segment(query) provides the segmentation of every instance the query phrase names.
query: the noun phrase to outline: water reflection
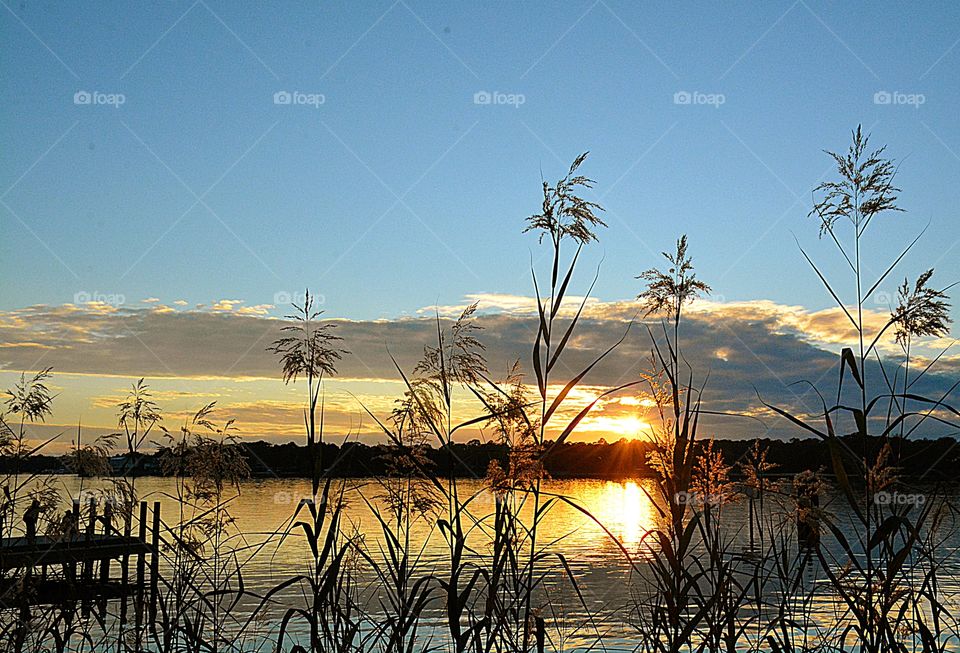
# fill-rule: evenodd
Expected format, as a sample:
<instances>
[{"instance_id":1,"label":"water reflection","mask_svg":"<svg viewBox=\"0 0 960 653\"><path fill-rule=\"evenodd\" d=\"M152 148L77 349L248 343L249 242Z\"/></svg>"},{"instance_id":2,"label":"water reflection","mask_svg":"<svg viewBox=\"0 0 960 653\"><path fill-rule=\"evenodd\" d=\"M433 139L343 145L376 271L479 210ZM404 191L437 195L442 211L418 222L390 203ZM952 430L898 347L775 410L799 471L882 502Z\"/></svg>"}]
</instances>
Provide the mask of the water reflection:
<instances>
[{"instance_id":1,"label":"water reflection","mask_svg":"<svg viewBox=\"0 0 960 653\"><path fill-rule=\"evenodd\" d=\"M658 515L656 509L647 493L652 490L652 486L643 488L639 485L649 481L605 481L595 497L581 494L578 499L586 504L588 509L595 510L595 515L620 542L628 551L635 552L640 546L647 533L656 528ZM601 530L597 536L608 537Z\"/></svg>"},{"instance_id":2,"label":"water reflection","mask_svg":"<svg viewBox=\"0 0 960 653\"><path fill-rule=\"evenodd\" d=\"M591 634L583 630L582 624L603 623L607 650L632 651L631 640L637 635L630 617L639 598L652 589L647 545L652 543L648 533L663 526L659 512L651 496L657 497L654 481L648 480L549 480L543 490L550 496L563 495L581 507L582 511L557 500L540 525L539 542L549 544L549 551L564 554L564 568L552 557L545 557L541 566L551 568L543 587L552 604L563 607L563 623L570 626L569 650L592 648ZM247 590L264 594L286 579L309 570L312 563L309 548L300 530L289 524L299 498L310 494L310 481L290 479L255 479L242 483L241 495L227 505L239 533L225 541L221 551L234 553ZM376 482L368 479L344 480L346 500L343 528L357 533L375 557L382 548L382 534L371 508L384 509ZM818 565L810 564L803 575L799 600L807 603L789 607L798 612L811 610L809 628L827 633L844 617L845 607L837 600ZM416 521L411 534L412 548L423 553L418 559L418 577L442 572L447 559L447 546L433 519ZM172 479L138 478L136 487L142 499L161 501L165 520L176 521L179 507L172 496ZM742 501L725 506L722 517L731 535L730 551L739 551L747 546L747 505ZM470 503L471 518L486 524L495 507L493 496L476 480L462 480L460 488L463 496L477 496ZM382 597L378 593L380 580L367 565L359 564L356 581L371 610L376 611ZM105 481L60 477L56 480L65 497L108 485ZM489 565L490 547L484 528L478 526L468 537L479 565ZM960 560L948 554L943 558L943 578L948 596L956 596ZM269 618L278 620L287 606L303 604L304 595L289 591ZM580 610L580 597L572 594L565 575L569 569L590 608ZM533 506L531 501L521 510L524 523L531 523ZM951 535L944 543L945 550L956 550L960 538ZM632 566L612 538L634 555ZM240 611L255 609L256 601L240 604ZM281 541L274 534L290 529L291 535ZM426 623L435 624L440 617L430 611ZM766 599L775 607L779 595L772 594Z\"/></svg>"}]
</instances>

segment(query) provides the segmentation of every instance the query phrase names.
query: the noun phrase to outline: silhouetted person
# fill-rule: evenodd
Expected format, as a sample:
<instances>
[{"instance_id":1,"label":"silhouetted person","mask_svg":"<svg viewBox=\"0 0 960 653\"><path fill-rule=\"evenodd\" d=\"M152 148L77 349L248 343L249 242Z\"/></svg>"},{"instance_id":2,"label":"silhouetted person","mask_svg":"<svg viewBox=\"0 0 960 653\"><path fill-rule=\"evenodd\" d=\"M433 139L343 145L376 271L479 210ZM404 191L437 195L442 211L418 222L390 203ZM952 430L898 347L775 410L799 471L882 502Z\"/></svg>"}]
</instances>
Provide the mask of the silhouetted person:
<instances>
[{"instance_id":1,"label":"silhouetted person","mask_svg":"<svg viewBox=\"0 0 960 653\"><path fill-rule=\"evenodd\" d=\"M66 510L60 520L56 531L62 541L71 542L79 535L78 515L71 510ZM71 581L75 580L76 572L76 563L62 563L63 577Z\"/></svg>"},{"instance_id":2,"label":"silhouetted person","mask_svg":"<svg viewBox=\"0 0 960 653\"><path fill-rule=\"evenodd\" d=\"M59 530L62 538L66 540L70 540L76 537L79 530L77 524L76 516L72 510L67 510L61 518Z\"/></svg>"},{"instance_id":3,"label":"silhouetted person","mask_svg":"<svg viewBox=\"0 0 960 653\"><path fill-rule=\"evenodd\" d=\"M29 508L25 511L23 519L26 529L26 536L28 541L32 543L36 540L37 530L37 525L41 511L41 506L38 500L34 499Z\"/></svg>"},{"instance_id":4,"label":"silhouetted person","mask_svg":"<svg viewBox=\"0 0 960 653\"><path fill-rule=\"evenodd\" d=\"M3 537L7 524L7 515L10 514L10 526L11 536L12 536L13 510L13 503L8 484L5 484L2 489L4 498L0 506L0 537Z\"/></svg>"}]
</instances>

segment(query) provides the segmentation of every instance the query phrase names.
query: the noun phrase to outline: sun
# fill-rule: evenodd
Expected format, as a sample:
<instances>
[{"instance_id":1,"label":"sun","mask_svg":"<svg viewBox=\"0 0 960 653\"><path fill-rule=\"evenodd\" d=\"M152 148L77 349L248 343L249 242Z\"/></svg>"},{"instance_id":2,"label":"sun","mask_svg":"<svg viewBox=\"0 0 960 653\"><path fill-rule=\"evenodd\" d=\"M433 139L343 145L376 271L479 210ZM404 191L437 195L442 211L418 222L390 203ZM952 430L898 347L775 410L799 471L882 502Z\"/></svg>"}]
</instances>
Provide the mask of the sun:
<instances>
[{"instance_id":1,"label":"sun","mask_svg":"<svg viewBox=\"0 0 960 653\"><path fill-rule=\"evenodd\" d=\"M629 440L649 440L652 428L649 423L637 416L633 415L611 416L599 415L592 419L582 430L603 433L606 437L613 436L613 439L625 438Z\"/></svg>"}]
</instances>

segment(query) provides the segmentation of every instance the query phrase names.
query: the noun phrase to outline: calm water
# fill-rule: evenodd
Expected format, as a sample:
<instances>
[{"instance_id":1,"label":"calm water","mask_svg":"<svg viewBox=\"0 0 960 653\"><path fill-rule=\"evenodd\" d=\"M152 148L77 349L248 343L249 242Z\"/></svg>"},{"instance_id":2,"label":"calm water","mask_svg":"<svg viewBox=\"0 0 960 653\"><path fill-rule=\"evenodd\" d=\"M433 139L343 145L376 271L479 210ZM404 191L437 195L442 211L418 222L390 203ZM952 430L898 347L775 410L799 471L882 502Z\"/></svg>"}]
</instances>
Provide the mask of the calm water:
<instances>
[{"instance_id":1,"label":"calm water","mask_svg":"<svg viewBox=\"0 0 960 653\"><path fill-rule=\"evenodd\" d=\"M546 494L568 497L600 520L607 531L586 515L563 502L556 502L541 527L540 542L549 543L550 559L544 565L550 570L539 597L546 615L557 615L562 626L550 634L553 649L588 649L601 635L607 650L629 650L636 626L632 607L647 587L643 536L657 526L658 512L647 493L656 494L652 481L552 480L543 485ZM235 522L231 529L237 533L221 544L220 553L233 552L237 556L246 590L263 593L290 576L310 571L310 550L300 530L294 530L281 543L278 534L290 529L291 517L299 499L310 494L310 481L291 479L245 481L238 496L229 502L228 509ZM375 480L344 480L346 491L345 528L363 534L367 548L375 558L380 555L382 534L369 504L383 508L382 490ZM493 496L476 480L461 480L461 497L478 493L470 508L476 527L469 540L479 557L489 553L488 539L485 535L494 506ZM161 502L163 519L169 525L184 517L175 496L175 482L168 478L137 478L136 489L142 499ZM423 552L420 563L423 576L445 562L445 540L427 519L416 521L413 541ZM735 551L742 551L749 543L747 508L744 502L724 506L722 516ZM824 587L814 607L818 623L830 625L841 611L813 564L803 580L807 588ZM81 492L105 487L102 481L63 476L55 480L64 496L79 496ZM377 611L376 579L370 569L361 563L358 567L360 585L372 610ZM948 556L945 592L953 612L960 574L957 556ZM289 606L304 605L303 592L287 591L269 613L274 620ZM564 558L575 576L587 610L570 587L560 556ZM827 497L824 506L841 520L845 514L840 500ZM945 552L960 547L957 532L948 532L943 544ZM438 600L425 627L438 627L442 603ZM255 602L245 601L240 609L249 610ZM624 554L623 548L631 554L633 565ZM776 501L768 500L768 508L775 508Z\"/></svg>"}]
</instances>

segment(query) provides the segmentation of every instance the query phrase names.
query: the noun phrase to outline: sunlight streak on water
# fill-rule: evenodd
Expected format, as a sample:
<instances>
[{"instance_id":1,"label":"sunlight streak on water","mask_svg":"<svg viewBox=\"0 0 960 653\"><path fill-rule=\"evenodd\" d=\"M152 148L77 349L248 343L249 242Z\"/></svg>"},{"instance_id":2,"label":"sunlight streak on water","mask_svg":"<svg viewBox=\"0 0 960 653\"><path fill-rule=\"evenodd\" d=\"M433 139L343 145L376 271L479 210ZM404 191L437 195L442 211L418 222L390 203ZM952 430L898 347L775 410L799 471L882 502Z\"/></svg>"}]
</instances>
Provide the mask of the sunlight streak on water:
<instances>
[{"instance_id":1,"label":"sunlight streak on water","mask_svg":"<svg viewBox=\"0 0 960 653\"><path fill-rule=\"evenodd\" d=\"M636 481L606 481L599 496L601 500L596 503L598 512L597 517L617 538L632 553L638 549L647 533L656 527L655 507Z\"/></svg>"}]
</instances>

